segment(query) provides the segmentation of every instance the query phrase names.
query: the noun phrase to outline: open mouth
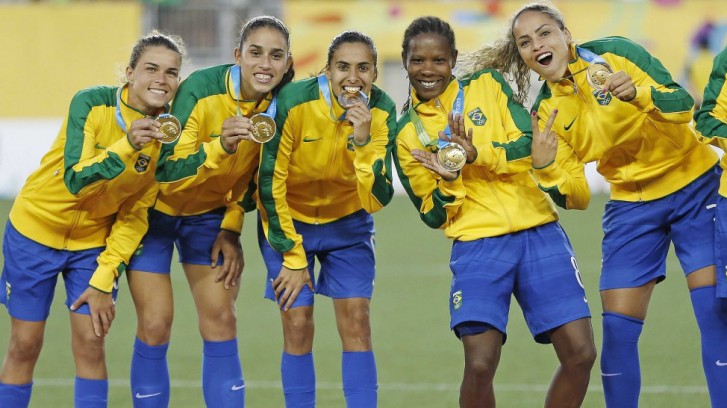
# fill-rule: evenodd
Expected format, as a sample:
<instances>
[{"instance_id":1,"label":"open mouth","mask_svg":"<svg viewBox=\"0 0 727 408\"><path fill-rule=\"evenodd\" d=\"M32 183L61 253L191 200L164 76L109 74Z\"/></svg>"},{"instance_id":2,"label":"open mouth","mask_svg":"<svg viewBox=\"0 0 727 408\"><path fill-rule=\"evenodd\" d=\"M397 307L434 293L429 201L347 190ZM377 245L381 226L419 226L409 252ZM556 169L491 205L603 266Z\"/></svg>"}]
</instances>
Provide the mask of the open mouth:
<instances>
[{"instance_id":1,"label":"open mouth","mask_svg":"<svg viewBox=\"0 0 727 408\"><path fill-rule=\"evenodd\" d=\"M551 63L553 58L553 54L550 52L546 52L536 57L537 62L542 65L547 66Z\"/></svg>"},{"instance_id":2,"label":"open mouth","mask_svg":"<svg viewBox=\"0 0 727 408\"><path fill-rule=\"evenodd\" d=\"M360 86L344 86L343 89L344 92L351 94L356 94L362 90L362 87Z\"/></svg>"},{"instance_id":3,"label":"open mouth","mask_svg":"<svg viewBox=\"0 0 727 408\"><path fill-rule=\"evenodd\" d=\"M260 82L265 84L270 83L273 77L272 75L259 73L258 74L254 74L255 79Z\"/></svg>"},{"instance_id":4,"label":"open mouth","mask_svg":"<svg viewBox=\"0 0 727 408\"><path fill-rule=\"evenodd\" d=\"M440 82L438 81L423 81L419 80L420 83L424 89L432 89Z\"/></svg>"}]
</instances>

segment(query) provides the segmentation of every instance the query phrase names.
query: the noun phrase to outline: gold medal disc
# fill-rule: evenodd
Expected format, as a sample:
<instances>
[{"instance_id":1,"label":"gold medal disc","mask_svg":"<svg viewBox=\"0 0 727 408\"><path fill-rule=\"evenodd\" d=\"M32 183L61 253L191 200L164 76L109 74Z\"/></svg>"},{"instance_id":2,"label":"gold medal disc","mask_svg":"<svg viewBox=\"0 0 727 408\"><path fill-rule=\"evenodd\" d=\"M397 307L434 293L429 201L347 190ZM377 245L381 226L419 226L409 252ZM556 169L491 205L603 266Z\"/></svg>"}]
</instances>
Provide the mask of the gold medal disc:
<instances>
[{"instance_id":1,"label":"gold medal disc","mask_svg":"<svg viewBox=\"0 0 727 408\"><path fill-rule=\"evenodd\" d=\"M180 123L178 119L172 115L168 114L163 114L156 118L156 121L160 123L160 130L165 136L159 141L164 144L167 144L175 142L181 134L181 127Z\"/></svg>"},{"instance_id":2,"label":"gold medal disc","mask_svg":"<svg viewBox=\"0 0 727 408\"><path fill-rule=\"evenodd\" d=\"M607 79L614 73L612 69L608 64L604 63L592 63L587 69L587 78L588 82L593 88L598 90L602 89L605 84Z\"/></svg>"},{"instance_id":3,"label":"gold medal disc","mask_svg":"<svg viewBox=\"0 0 727 408\"><path fill-rule=\"evenodd\" d=\"M253 126L251 137L256 143L265 143L271 140L275 136L276 130L276 124L274 120L271 116L264 114L256 114L251 119Z\"/></svg>"},{"instance_id":4,"label":"gold medal disc","mask_svg":"<svg viewBox=\"0 0 727 408\"><path fill-rule=\"evenodd\" d=\"M467 154L464 148L461 145L451 142L438 150L437 155L437 160L442 167L449 171L457 171L463 168L467 159Z\"/></svg>"},{"instance_id":5,"label":"gold medal disc","mask_svg":"<svg viewBox=\"0 0 727 408\"><path fill-rule=\"evenodd\" d=\"M362 100L361 96L359 92L347 92L343 91L339 94L338 101L343 108L348 109L352 107L355 103Z\"/></svg>"}]
</instances>

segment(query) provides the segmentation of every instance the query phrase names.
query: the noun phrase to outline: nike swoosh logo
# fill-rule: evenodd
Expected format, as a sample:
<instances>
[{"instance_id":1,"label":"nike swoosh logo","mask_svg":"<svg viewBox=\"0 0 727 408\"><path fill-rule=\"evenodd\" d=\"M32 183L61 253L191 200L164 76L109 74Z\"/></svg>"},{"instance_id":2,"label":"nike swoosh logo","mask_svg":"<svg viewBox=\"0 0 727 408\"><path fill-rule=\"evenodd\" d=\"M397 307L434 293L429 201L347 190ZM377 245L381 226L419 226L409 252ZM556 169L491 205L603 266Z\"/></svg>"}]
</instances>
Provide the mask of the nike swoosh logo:
<instances>
[{"instance_id":1,"label":"nike swoosh logo","mask_svg":"<svg viewBox=\"0 0 727 408\"><path fill-rule=\"evenodd\" d=\"M727 366L727 362L722 362L719 360L717 360L715 364L718 366L722 367Z\"/></svg>"},{"instance_id":2,"label":"nike swoosh logo","mask_svg":"<svg viewBox=\"0 0 727 408\"><path fill-rule=\"evenodd\" d=\"M316 138L311 138L305 137L303 140L303 142L312 142L317 141L322 139L322 137Z\"/></svg>"},{"instance_id":3,"label":"nike swoosh logo","mask_svg":"<svg viewBox=\"0 0 727 408\"><path fill-rule=\"evenodd\" d=\"M245 388L245 384L243 384L239 386L233 385L231 388L232 391L235 391Z\"/></svg>"},{"instance_id":4,"label":"nike swoosh logo","mask_svg":"<svg viewBox=\"0 0 727 408\"><path fill-rule=\"evenodd\" d=\"M160 392L152 394L141 394L137 392L135 396L135 398L139 399L143 399L158 396L162 394L161 392Z\"/></svg>"},{"instance_id":5,"label":"nike swoosh logo","mask_svg":"<svg viewBox=\"0 0 727 408\"><path fill-rule=\"evenodd\" d=\"M107 148L103 146L102 146L98 143L95 145L95 149L103 150Z\"/></svg>"},{"instance_id":6,"label":"nike swoosh logo","mask_svg":"<svg viewBox=\"0 0 727 408\"><path fill-rule=\"evenodd\" d=\"M564 126L565 131L569 131L572 126L576 120L578 116L577 114L570 123L566 126Z\"/></svg>"},{"instance_id":7,"label":"nike swoosh logo","mask_svg":"<svg viewBox=\"0 0 727 408\"><path fill-rule=\"evenodd\" d=\"M601 376L604 377L610 377L622 375L624 373L601 373Z\"/></svg>"}]
</instances>

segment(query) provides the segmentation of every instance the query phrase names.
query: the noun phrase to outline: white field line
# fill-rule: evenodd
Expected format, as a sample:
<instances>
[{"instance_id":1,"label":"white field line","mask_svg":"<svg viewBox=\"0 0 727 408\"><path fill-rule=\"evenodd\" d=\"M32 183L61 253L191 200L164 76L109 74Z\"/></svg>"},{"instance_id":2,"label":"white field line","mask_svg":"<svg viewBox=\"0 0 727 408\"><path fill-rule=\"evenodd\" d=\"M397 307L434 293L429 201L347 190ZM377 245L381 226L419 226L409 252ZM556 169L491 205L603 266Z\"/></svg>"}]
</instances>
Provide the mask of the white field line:
<instances>
[{"instance_id":1,"label":"white field line","mask_svg":"<svg viewBox=\"0 0 727 408\"><path fill-rule=\"evenodd\" d=\"M458 391L460 385L452 383L379 383L379 391L408 392L434 391L441 392ZM642 387L641 392L645 394L708 394L706 386L651 385ZM496 384L494 389L499 392L545 392L548 388L547 384ZM35 378L33 387L72 387L75 380L62 378ZM277 381L246 381L246 389L281 389L281 383ZM186 380L171 380L171 388L200 388L202 384L198 381ZM340 390L342 387L341 383L318 381L316 389L325 390ZM129 387L129 381L125 379L109 379L109 387ZM588 391L602 393L604 389L600 386L590 386Z\"/></svg>"}]
</instances>

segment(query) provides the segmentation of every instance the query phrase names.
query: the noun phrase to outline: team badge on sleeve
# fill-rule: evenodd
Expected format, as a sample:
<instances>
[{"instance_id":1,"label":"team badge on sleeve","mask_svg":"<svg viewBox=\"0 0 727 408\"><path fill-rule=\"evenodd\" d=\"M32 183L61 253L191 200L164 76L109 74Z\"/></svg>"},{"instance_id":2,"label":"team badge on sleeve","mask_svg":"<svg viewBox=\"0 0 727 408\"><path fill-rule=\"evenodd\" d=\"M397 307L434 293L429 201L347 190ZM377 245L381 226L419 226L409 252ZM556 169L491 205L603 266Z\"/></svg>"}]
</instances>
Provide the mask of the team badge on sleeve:
<instances>
[{"instance_id":1,"label":"team badge on sleeve","mask_svg":"<svg viewBox=\"0 0 727 408\"><path fill-rule=\"evenodd\" d=\"M134 168L135 168L137 172L141 173L146 171L148 167L151 160L151 157L147 155L143 154L139 154L139 156L135 164Z\"/></svg>"},{"instance_id":2,"label":"team badge on sleeve","mask_svg":"<svg viewBox=\"0 0 727 408\"><path fill-rule=\"evenodd\" d=\"M454 310L458 310L461 307L462 303L462 292L463 291L459 290L452 294L452 303Z\"/></svg>"},{"instance_id":3,"label":"team badge on sleeve","mask_svg":"<svg viewBox=\"0 0 727 408\"><path fill-rule=\"evenodd\" d=\"M478 107L473 110L467 113L467 115L476 127L477 126L482 126L486 123L487 119L479 107Z\"/></svg>"}]
</instances>

